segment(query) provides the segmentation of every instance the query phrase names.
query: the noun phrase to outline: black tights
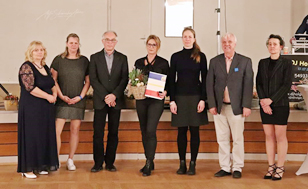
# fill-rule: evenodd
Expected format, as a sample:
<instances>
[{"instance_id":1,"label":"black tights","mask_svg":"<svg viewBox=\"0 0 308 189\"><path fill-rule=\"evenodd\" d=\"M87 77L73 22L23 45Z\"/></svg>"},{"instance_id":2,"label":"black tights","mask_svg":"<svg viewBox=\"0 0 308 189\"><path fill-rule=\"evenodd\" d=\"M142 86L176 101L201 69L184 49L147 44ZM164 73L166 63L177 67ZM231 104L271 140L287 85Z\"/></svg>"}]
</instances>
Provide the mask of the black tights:
<instances>
[{"instance_id":1,"label":"black tights","mask_svg":"<svg viewBox=\"0 0 308 189\"><path fill-rule=\"evenodd\" d=\"M191 161L196 161L198 153L200 142L199 130L199 126L190 127L186 126L187 127L178 127L178 134L177 138L178 150L180 158L180 160L185 160L186 158L187 140L187 134L188 128L189 128L191 136L190 142L191 152Z\"/></svg>"}]
</instances>

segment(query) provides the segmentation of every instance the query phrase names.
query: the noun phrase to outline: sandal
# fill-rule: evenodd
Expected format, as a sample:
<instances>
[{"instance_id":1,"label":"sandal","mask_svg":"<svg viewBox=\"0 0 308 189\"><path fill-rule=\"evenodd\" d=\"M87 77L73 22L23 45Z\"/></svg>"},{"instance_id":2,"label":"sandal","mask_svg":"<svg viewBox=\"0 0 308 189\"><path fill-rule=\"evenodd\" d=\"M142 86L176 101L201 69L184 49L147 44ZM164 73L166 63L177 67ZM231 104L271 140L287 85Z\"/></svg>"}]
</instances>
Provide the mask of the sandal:
<instances>
[{"instance_id":1,"label":"sandal","mask_svg":"<svg viewBox=\"0 0 308 189\"><path fill-rule=\"evenodd\" d=\"M277 180L281 180L282 179L282 175L281 174L285 172L284 166L280 166L282 167L276 167L275 172L272 178L272 180L275 180L273 181ZM277 174L278 177L276 177Z\"/></svg>"},{"instance_id":2,"label":"sandal","mask_svg":"<svg viewBox=\"0 0 308 189\"><path fill-rule=\"evenodd\" d=\"M269 169L270 168L273 170L268 170L268 172L264 175L264 179L272 179L272 177L274 173L276 170L276 164L272 164L274 165L269 165Z\"/></svg>"}]
</instances>

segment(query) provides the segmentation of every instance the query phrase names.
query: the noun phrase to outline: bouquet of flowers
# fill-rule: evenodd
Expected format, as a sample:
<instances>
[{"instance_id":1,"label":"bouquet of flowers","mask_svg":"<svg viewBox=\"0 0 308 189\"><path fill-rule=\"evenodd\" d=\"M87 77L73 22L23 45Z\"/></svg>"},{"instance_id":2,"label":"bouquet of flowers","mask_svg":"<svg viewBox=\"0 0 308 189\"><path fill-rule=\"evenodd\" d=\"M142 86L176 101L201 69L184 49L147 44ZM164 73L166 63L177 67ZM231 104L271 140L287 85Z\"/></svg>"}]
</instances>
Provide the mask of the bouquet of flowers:
<instances>
[{"instance_id":1,"label":"bouquet of flowers","mask_svg":"<svg viewBox=\"0 0 308 189\"><path fill-rule=\"evenodd\" d=\"M146 99L144 93L145 95L146 86L148 78L142 71L142 70L134 68L129 74L129 79L130 79L128 87L128 91L127 96L129 96L133 95L136 100Z\"/></svg>"}]
</instances>

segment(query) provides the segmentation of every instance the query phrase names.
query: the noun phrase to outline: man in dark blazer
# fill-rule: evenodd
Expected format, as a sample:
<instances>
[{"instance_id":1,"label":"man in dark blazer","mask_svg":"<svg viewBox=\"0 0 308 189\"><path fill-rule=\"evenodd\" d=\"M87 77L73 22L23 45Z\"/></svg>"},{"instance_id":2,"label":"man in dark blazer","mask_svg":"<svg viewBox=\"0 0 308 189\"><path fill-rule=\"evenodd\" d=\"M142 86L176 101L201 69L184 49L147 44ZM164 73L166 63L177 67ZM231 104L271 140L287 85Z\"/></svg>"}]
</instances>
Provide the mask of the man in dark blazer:
<instances>
[{"instance_id":1,"label":"man in dark blazer","mask_svg":"<svg viewBox=\"0 0 308 189\"><path fill-rule=\"evenodd\" d=\"M114 49L117 42L117 34L113 31L108 31L103 34L102 42L104 46L103 50L92 55L91 54L90 61L89 72L91 84L94 90L93 94L94 114L94 121L93 126L94 130L93 141L93 152L95 164L91 170L91 172L97 172L101 170L105 160L106 170L111 171L116 171L114 164L118 142L118 131L121 109L124 105L124 99L123 94L128 82L128 66L127 57ZM106 117L108 114L108 134L106 151L104 154L104 132L106 121Z\"/></svg>"},{"instance_id":2,"label":"man in dark blazer","mask_svg":"<svg viewBox=\"0 0 308 189\"><path fill-rule=\"evenodd\" d=\"M251 112L251 106L253 91L253 76L252 63L250 58L241 55L235 52L236 38L233 34L227 33L222 38L222 46L224 53L217 56L210 60L210 64L206 82L208 104L210 113L213 114L215 126L217 141L219 145L219 161L221 169L214 175L217 177L231 175L231 165L230 142L230 135L232 132L233 146L232 152L233 160L232 170L233 172L233 178L241 178L241 169L244 165L244 139L243 134L245 117L249 116Z\"/></svg>"}]
</instances>

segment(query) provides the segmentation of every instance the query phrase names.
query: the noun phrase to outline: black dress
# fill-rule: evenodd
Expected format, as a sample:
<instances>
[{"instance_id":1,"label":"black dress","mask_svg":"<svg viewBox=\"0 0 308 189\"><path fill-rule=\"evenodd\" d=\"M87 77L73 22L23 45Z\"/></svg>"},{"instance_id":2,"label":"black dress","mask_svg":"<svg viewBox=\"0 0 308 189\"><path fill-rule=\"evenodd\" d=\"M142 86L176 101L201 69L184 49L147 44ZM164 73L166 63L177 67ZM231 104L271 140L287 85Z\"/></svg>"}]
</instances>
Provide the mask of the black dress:
<instances>
[{"instance_id":1,"label":"black dress","mask_svg":"<svg viewBox=\"0 0 308 189\"><path fill-rule=\"evenodd\" d=\"M277 102L273 102L270 106L272 110L272 115L266 114L263 110L263 109L260 104L260 112L262 123L262 124L281 125L287 125L288 118L290 112L289 103L286 103L286 105L277 105ZM278 64L282 64L281 59L273 60L274 59L269 59L267 74L268 76L267 83L267 91L271 91L272 86L271 83L273 80L277 80L274 76L273 74L277 74L277 70ZM283 72L285 78L289 78L289 73L288 75L286 71ZM258 71L258 76L256 77L260 78L261 71L259 69ZM257 85L260 85L260 82L257 82ZM272 95L274 94L269 94L268 98ZM283 82L281 85L285 85ZM286 91L286 96L288 91ZM284 69L287 70L288 72L288 69ZM276 68L276 73L275 71Z\"/></svg>"},{"instance_id":2,"label":"black dress","mask_svg":"<svg viewBox=\"0 0 308 189\"><path fill-rule=\"evenodd\" d=\"M42 75L31 62L25 62L21 67L19 71L19 82L21 90L18 113L18 165L17 172L27 172L49 170L57 170L59 165L57 152L57 148L55 126L54 105L50 103L45 99L39 98L32 95L29 93L36 87L37 87L46 92L52 94L51 88L55 85L53 78L51 76L49 69L45 64L44 68L49 75Z\"/></svg>"}]
</instances>

